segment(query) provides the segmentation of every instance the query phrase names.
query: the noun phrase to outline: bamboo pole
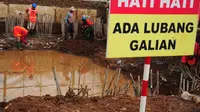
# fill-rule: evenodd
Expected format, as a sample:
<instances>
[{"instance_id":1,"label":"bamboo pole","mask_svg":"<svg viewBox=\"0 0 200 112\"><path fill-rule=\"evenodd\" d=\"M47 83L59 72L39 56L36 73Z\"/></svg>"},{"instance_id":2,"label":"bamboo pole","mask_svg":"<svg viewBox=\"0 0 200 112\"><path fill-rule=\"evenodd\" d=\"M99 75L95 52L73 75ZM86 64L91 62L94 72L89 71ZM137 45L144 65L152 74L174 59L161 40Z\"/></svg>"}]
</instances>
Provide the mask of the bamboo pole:
<instances>
[{"instance_id":1,"label":"bamboo pole","mask_svg":"<svg viewBox=\"0 0 200 112\"><path fill-rule=\"evenodd\" d=\"M140 97L141 93L141 85L140 76L138 76L138 94Z\"/></svg>"},{"instance_id":2,"label":"bamboo pole","mask_svg":"<svg viewBox=\"0 0 200 112\"><path fill-rule=\"evenodd\" d=\"M183 91L187 90L185 88L185 79L183 79Z\"/></svg>"},{"instance_id":3,"label":"bamboo pole","mask_svg":"<svg viewBox=\"0 0 200 112\"><path fill-rule=\"evenodd\" d=\"M152 95L153 89L153 77L152 68L150 71L150 95Z\"/></svg>"},{"instance_id":4,"label":"bamboo pole","mask_svg":"<svg viewBox=\"0 0 200 112\"><path fill-rule=\"evenodd\" d=\"M157 94L159 94L159 88L160 82L159 78L160 76L159 71L157 71Z\"/></svg>"},{"instance_id":5,"label":"bamboo pole","mask_svg":"<svg viewBox=\"0 0 200 112\"><path fill-rule=\"evenodd\" d=\"M62 95L59 83L57 77L56 71L54 67L53 68L54 79L56 84L57 89L57 93L58 95Z\"/></svg>"},{"instance_id":6,"label":"bamboo pole","mask_svg":"<svg viewBox=\"0 0 200 112\"><path fill-rule=\"evenodd\" d=\"M199 79L195 79L194 88L196 88L198 80Z\"/></svg>"},{"instance_id":7,"label":"bamboo pole","mask_svg":"<svg viewBox=\"0 0 200 112\"><path fill-rule=\"evenodd\" d=\"M129 89L129 84L130 84L127 80L127 82L125 86L124 95L126 95L127 94Z\"/></svg>"},{"instance_id":8,"label":"bamboo pole","mask_svg":"<svg viewBox=\"0 0 200 112\"><path fill-rule=\"evenodd\" d=\"M6 101L7 97L6 99L7 95L6 92L7 94L7 72L4 72L4 78L3 91L3 101L6 102Z\"/></svg>"},{"instance_id":9,"label":"bamboo pole","mask_svg":"<svg viewBox=\"0 0 200 112\"><path fill-rule=\"evenodd\" d=\"M132 83L132 86L135 94L133 95L138 96L138 92L136 84L131 73L128 75L130 75Z\"/></svg>"},{"instance_id":10,"label":"bamboo pole","mask_svg":"<svg viewBox=\"0 0 200 112\"><path fill-rule=\"evenodd\" d=\"M121 73L121 68L119 68L119 72L115 82L114 92L113 94L114 96L117 91L118 84Z\"/></svg>"},{"instance_id":11,"label":"bamboo pole","mask_svg":"<svg viewBox=\"0 0 200 112\"><path fill-rule=\"evenodd\" d=\"M182 89L183 77L183 73L181 73L180 81L179 88L179 93L181 93Z\"/></svg>"},{"instance_id":12,"label":"bamboo pole","mask_svg":"<svg viewBox=\"0 0 200 112\"><path fill-rule=\"evenodd\" d=\"M104 95L105 88L106 84L106 80L108 75L109 66L107 66L106 75L105 73L103 86L102 93L102 98Z\"/></svg>"},{"instance_id":13,"label":"bamboo pole","mask_svg":"<svg viewBox=\"0 0 200 112\"><path fill-rule=\"evenodd\" d=\"M110 86L111 88L112 83L114 80L117 73L118 69L117 69L114 74L109 84L106 95L109 95L110 91Z\"/></svg>"},{"instance_id":14,"label":"bamboo pole","mask_svg":"<svg viewBox=\"0 0 200 112\"><path fill-rule=\"evenodd\" d=\"M81 75L81 71L80 73L81 66L79 64L78 74L79 72L78 83L78 89L80 86ZM78 91L79 93L79 90Z\"/></svg>"},{"instance_id":15,"label":"bamboo pole","mask_svg":"<svg viewBox=\"0 0 200 112\"><path fill-rule=\"evenodd\" d=\"M189 92L189 81L187 79L187 92Z\"/></svg>"}]
</instances>

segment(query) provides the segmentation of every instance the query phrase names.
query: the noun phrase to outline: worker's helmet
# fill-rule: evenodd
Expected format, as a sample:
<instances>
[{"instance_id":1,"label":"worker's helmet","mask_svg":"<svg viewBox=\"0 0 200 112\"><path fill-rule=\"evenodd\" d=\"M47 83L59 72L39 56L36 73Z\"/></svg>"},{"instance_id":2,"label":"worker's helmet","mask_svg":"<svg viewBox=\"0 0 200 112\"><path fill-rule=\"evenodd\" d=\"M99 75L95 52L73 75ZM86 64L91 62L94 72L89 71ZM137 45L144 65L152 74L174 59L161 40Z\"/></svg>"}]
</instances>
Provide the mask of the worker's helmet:
<instances>
[{"instance_id":1,"label":"worker's helmet","mask_svg":"<svg viewBox=\"0 0 200 112\"><path fill-rule=\"evenodd\" d=\"M36 8L37 6L36 2L35 4L34 2L32 5L33 8Z\"/></svg>"},{"instance_id":2,"label":"worker's helmet","mask_svg":"<svg viewBox=\"0 0 200 112\"><path fill-rule=\"evenodd\" d=\"M76 10L75 9L73 6L69 9L72 11Z\"/></svg>"}]
</instances>

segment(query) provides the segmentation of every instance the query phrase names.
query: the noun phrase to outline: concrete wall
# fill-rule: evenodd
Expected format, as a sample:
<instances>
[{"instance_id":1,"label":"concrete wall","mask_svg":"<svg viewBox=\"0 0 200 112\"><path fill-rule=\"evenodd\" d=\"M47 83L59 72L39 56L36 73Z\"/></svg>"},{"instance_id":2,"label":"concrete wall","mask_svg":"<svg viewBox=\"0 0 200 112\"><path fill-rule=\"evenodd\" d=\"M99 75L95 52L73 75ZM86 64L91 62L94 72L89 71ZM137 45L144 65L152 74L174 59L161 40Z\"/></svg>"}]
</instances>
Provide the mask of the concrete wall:
<instances>
[{"instance_id":1,"label":"concrete wall","mask_svg":"<svg viewBox=\"0 0 200 112\"><path fill-rule=\"evenodd\" d=\"M31 5L15 4L11 4L7 5L3 4L0 3L0 18L6 18L8 16L15 16L13 17L19 16L19 13L21 13L26 17L25 9L26 11L26 9L31 7ZM46 6L38 6L37 8L38 14L47 14L52 16L55 17L55 21L56 23L60 23L61 21L61 19L65 18L66 15L69 10L69 8L52 7ZM77 18L79 22L81 22L81 18L83 14L89 15L93 21L94 19L95 21L97 14L97 10L87 9L75 9L78 11L75 11L74 17L76 20Z\"/></svg>"},{"instance_id":2,"label":"concrete wall","mask_svg":"<svg viewBox=\"0 0 200 112\"><path fill-rule=\"evenodd\" d=\"M67 16L66 15L70 9L71 8L64 8L56 7L55 12L56 12L56 16L55 17L56 23L60 23L62 19L63 19ZM74 16L76 16L75 14Z\"/></svg>"},{"instance_id":3,"label":"concrete wall","mask_svg":"<svg viewBox=\"0 0 200 112\"><path fill-rule=\"evenodd\" d=\"M14 16L15 17L19 15L19 13L22 13L25 17L26 15L25 9L26 11L26 9L31 7L31 5L27 5L15 4L9 4L8 9L10 10L8 12L9 16ZM36 9L38 12L38 14L46 14L50 15L54 17L55 15L55 7L43 6L37 6L37 9Z\"/></svg>"},{"instance_id":4,"label":"concrete wall","mask_svg":"<svg viewBox=\"0 0 200 112\"><path fill-rule=\"evenodd\" d=\"M37 10L39 15L43 15L45 14L49 15L54 18L54 22L53 33L61 31L61 20L65 18L66 15L69 10L69 8L52 7L48 6L37 6ZM20 17L22 16L18 14L20 14L20 12L25 19L26 20L28 19L25 11L26 9L31 7L31 5L17 4L12 4L6 5L2 3L0 3L0 18L4 18L4 19L9 16L10 17ZM75 27L76 29L79 25L80 27L82 15L85 14L91 17L90 18L94 23L96 20L97 14L97 10L87 9L76 9L76 10L74 14L75 23ZM74 32L77 33L78 33L78 31Z\"/></svg>"},{"instance_id":5,"label":"concrete wall","mask_svg":"<svg viewBox=\"0 0 200 112\"><path fill-rule=\"evenodd\" d=\"M7 17L8 13L8 6L4 4L0 4L0 18L3 18Z\"/></svg>"}]
</instances>

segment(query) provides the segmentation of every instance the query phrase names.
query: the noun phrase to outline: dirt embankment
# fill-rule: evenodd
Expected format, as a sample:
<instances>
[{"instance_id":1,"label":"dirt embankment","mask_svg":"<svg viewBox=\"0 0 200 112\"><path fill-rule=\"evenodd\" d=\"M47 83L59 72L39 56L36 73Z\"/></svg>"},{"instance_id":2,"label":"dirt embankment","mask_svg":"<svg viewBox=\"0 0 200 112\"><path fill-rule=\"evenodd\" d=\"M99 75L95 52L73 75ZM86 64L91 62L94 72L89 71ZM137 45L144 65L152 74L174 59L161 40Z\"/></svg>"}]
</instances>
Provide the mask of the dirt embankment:
<instances>
[{"instance_id":1,"label":"dirt embankment","mask_svg":"<svg viewBox=\"0 0 200 112\"><path fill-rule=\"evenodd\" d=\"M4 108L3 106L5 112L138 112L139 110L139 106L140 102L139 98L132 98L127 96L105 97L101 99L98 97L88 98L84 98L78 97L68 98L64 96L60 96L52 97L48 95L41 97L30 96L22 97L20 97L12 100L6 104L4 104ZM148 97L147 106L147 112L198 112L200 111L198 105L192 102L187 102L180 99L180 97L176 96L151 96L153 97Z\"/></svg>"}]
</instances>

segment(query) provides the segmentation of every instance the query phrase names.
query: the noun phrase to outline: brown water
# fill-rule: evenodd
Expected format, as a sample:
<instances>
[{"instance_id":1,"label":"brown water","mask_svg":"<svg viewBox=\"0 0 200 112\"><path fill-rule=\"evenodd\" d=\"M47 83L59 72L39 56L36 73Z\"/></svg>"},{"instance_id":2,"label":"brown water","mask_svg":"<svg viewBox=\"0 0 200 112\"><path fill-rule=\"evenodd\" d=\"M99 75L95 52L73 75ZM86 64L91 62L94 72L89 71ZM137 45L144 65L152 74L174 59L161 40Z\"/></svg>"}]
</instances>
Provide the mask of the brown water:
<instances>
[{"instance_id":1,"label":"brown water","mask_svg":"<svg viewBox=\"0 0 200 112\"><path fill-rule=\"evenodd\" d=\"M29 95L40 96L48 94L55 96L57 93L56 85L54 79L52 68L54 66L56 70L61 88L62 93L64 96L69 86L73 88L77 88L82 84L83 86L87 85L91 90L89 91L89 95L93 96L97 95L101 95L102 89L102 85L104 81L104 76L106 72L106 68L97 65L93 63L90 59L83 57L76 56L68 54L59 53L54 51L4 51L0 53L0 59L1 57L0 64L0 101L8 101L14 98ZM106 82L110 82L115 71L109 69L109 74ZM119 80L119 84L125 84L127 81L122 74ZM130 90L128 94L132 94L132 90ZM78 80L80 75L80 81Z\"/></svg>"}]
</instances>

